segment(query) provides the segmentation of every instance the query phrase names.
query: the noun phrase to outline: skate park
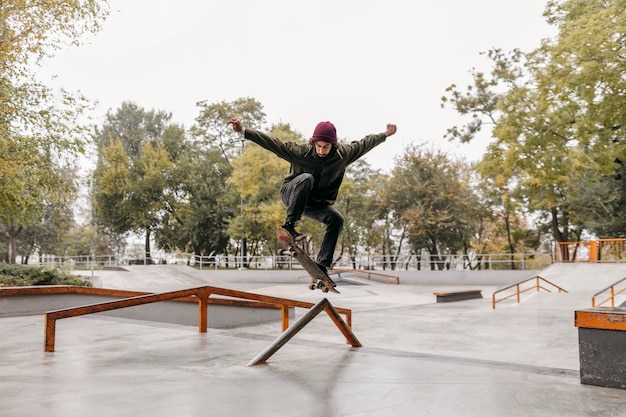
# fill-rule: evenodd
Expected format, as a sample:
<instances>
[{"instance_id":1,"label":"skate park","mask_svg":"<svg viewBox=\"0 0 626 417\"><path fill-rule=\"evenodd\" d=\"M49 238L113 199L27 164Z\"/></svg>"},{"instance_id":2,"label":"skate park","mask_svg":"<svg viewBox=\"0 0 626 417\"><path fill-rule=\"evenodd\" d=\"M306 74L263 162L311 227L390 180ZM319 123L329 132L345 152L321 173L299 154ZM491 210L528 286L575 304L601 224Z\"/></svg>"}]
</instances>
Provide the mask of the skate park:
<instances>
[{"instance_id":1,"label":"skate park","mask_svg":"<svg viewBox=\"0 0 626 417\"><path fill-rule=\"evenodd\" d=\"M170 323L156 319L105 315L85 315L57 321L56 342L52 353L44 350L46 300L23 302L0 296L0 387L4 395L0 405L0 415L97 416L243 416L621 416L626 402L625 390L580 383L579 333L574 321L575 311L591 308L593 294L626 276L626 264L554 264L541 271L386 271L398 277L397 282L347 274L337 281L341 295L309 290L302 271L244 270L199 270L183 265L128 266L116 271L96 271L94 287L155 293L209 286L316 305L325 298L335 308L351 311L351 329L362 346L354 348L326 313L318 314L264 362L250 367L250 363L283 334L280 311L254 322L228 323L213 328L210 306L208 331L199 333L194 308L187 313L195 317L188 324ZM511 284L536 275L568 292L542 290L522 293L519 304L514 297L493 304L492 293ZM480 290L481 297L440 303L434 294L456 294ZM289 324L308 314L306 308L289 309ZM18 310L26 304L30 310Z\"/></svg>"}]
</instances>

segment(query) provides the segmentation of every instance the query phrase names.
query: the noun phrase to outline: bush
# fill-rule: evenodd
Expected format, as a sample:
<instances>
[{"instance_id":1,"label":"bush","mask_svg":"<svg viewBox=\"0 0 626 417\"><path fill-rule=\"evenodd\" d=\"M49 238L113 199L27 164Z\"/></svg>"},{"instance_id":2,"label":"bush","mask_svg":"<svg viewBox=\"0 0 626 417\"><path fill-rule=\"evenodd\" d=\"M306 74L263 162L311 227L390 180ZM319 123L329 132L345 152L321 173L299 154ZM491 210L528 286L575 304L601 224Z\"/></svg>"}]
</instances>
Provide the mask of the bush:
<instances>
[{"instance_id":1,"label":"bush","mask_svg":"<svg viewBox=\"0 0 626 417\"><path fill-rule=\"evenodd\" d=\"M68 285L90 287L91 283L77 276L73 276L62 272L39 267L23 265L0 263L0 287L5 286L30 286L53 285Z\"/></svg>"}]
</instances>

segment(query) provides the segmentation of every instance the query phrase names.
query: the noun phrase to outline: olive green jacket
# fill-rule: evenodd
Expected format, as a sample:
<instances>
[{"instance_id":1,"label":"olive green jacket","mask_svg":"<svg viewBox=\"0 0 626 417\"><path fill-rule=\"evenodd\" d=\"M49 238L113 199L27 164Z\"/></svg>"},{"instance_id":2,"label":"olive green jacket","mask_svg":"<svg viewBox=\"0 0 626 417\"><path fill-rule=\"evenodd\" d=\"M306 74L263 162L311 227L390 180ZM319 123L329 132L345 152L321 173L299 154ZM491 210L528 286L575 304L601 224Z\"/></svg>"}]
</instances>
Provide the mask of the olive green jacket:
<instances>
[{"instance_id":1,"label":"olive green jacket","mask_svg":"<svg viewBox=\"0 0 626 417\"><path fill-rule=\"evenodd\" d=\"M284 180L283 185L303 173L312 173L315 179L315 184L310 196L313 201L334 205L347 167L372 149L386 140L386 136L384 133L369 135L360 140L345 144L337 144L328 156L322 158L317 155L313 145L294 142L283 142L277 138L252 129L244 129L244 137L277 155L291 164L289 174Z\"/></svg>"}]
</instances>

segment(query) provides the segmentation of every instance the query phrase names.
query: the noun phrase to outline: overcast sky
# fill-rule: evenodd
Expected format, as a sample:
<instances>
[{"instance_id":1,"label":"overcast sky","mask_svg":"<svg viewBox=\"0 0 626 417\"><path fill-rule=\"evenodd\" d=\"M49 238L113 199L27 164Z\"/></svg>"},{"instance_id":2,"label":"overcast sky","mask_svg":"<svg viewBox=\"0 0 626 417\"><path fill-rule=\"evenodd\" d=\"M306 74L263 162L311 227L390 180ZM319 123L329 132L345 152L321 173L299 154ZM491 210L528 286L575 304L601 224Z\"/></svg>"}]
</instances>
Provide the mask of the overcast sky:
<instances>
[{"instance_id":1,"label":"overcast sky","mask_svg":"<svg viewBox=\"0 0 626 417\"><path fill-rule=\"evenodd\" d=\"M555 29L546 24L542 16L546 0L443 0L423 2L400 0L333 0L311 1L277 0L110 0L112 13L101 32L87 39L87 45L61 50L40 75L48 85L81 92L98 103L95 122L100 124L106 111L117 109L123 101L132 101L147 110L154 109L172 112L174 120L190 128L198 114L197 101L213 103L250 96L263 104L268 123L286 122L308 138L319 121L330 120L335 124L341 140L356 140L367 134L383 132L387 122L398 124L398 133L366 158L373 167L387 169L409 144L417 143L477 160L485 144L466 146L449 143L442 138L446 129L460 121L453 109L440 109L440 99L446 87L453 83L463 87L471 82L469 71L472 67L488 71L488 62L479 54L492 48L532 50L539 46L541 39L552 36Z\"/></svg>"}]
</instances>

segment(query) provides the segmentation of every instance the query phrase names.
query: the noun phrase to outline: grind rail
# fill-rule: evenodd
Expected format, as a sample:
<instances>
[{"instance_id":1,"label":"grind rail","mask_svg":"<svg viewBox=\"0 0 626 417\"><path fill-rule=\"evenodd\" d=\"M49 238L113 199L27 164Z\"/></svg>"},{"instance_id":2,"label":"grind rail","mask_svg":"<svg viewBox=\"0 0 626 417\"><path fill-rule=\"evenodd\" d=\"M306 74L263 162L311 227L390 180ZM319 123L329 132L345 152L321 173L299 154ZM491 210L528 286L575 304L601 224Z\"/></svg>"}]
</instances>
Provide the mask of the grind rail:
<instances>
[{"instance_id":1,"label":"grind rail","mask_svg":"<svg viewBox=\"0 0 626 417\"><path fill-rule=\"evenodd\" d=\"M541 282L548 284L557 289L559 293L562 292L568 293L564 289L540 276L534 276L510 285L499 289L495 291L492 295L492 309L496 309L496 303L503 301L512 297L516 297L517 303L520 303L520 297L522 293L535 289L538 293L541 289L548 292L552 292L550 290L542 286ZM496 294L510 289L515 287L515 292L496 300ZM529 281L534 281L534 285L524 289L521 289L521 286L526 283L531 282Z\"/></svg>"},{"instance_id":2,"label":"grind rail","mask_svg":"<svg viewBox=\"0 0 626 417\"><path fill-rule=\"evenodd\" d=\"M122 297L127 297L122 299L50 311L45 313L44 340L44 351L51 352L55 351L56 324L57 320L164 301L196 302L198 306L198 329L200 333L206 333L208 328L208 304L253 307L270 307L282 309L282 331L286 332L289 328L289 308L294 307L312 310L317 306L312 303L269 296L210 286L204 286L161 293L149 293L134 291L68 286L42 286L40 287L22 287L4 288L0 290L0 296L60 294L83 294ZM314 315L304 315L313 319L320 311L325 310L346 338L347 343L355 347L361 347L360 343L352 332L352 312L348 309L334 307L325 299L319 303ZM230 298L214 298L214 295ZM345 321L341 318L340 314L345 315ZM299 331L301 327L289 331Z\"/></svg>"},{"instance_id":3,"label":"grind rail","mask_svg":"<svg viewBox=\"0 0 626 417\"><path fill-rule=\"evenodd\" d=\"M340 279L342 278L341 274L350 274L354 276L354 280L357 281L359 280L359 276L365 276L369 280L384 280L388 285L392 281L399 285L400 283L399 276L390 275L381 273L373 272L368 270L346 269L336 269L328 271L328 275L331 276L336 275ZM313 279L308 275L304 276L297 277L297 282L300 282L301 279Z\"/></svg>"}]
</instances>

